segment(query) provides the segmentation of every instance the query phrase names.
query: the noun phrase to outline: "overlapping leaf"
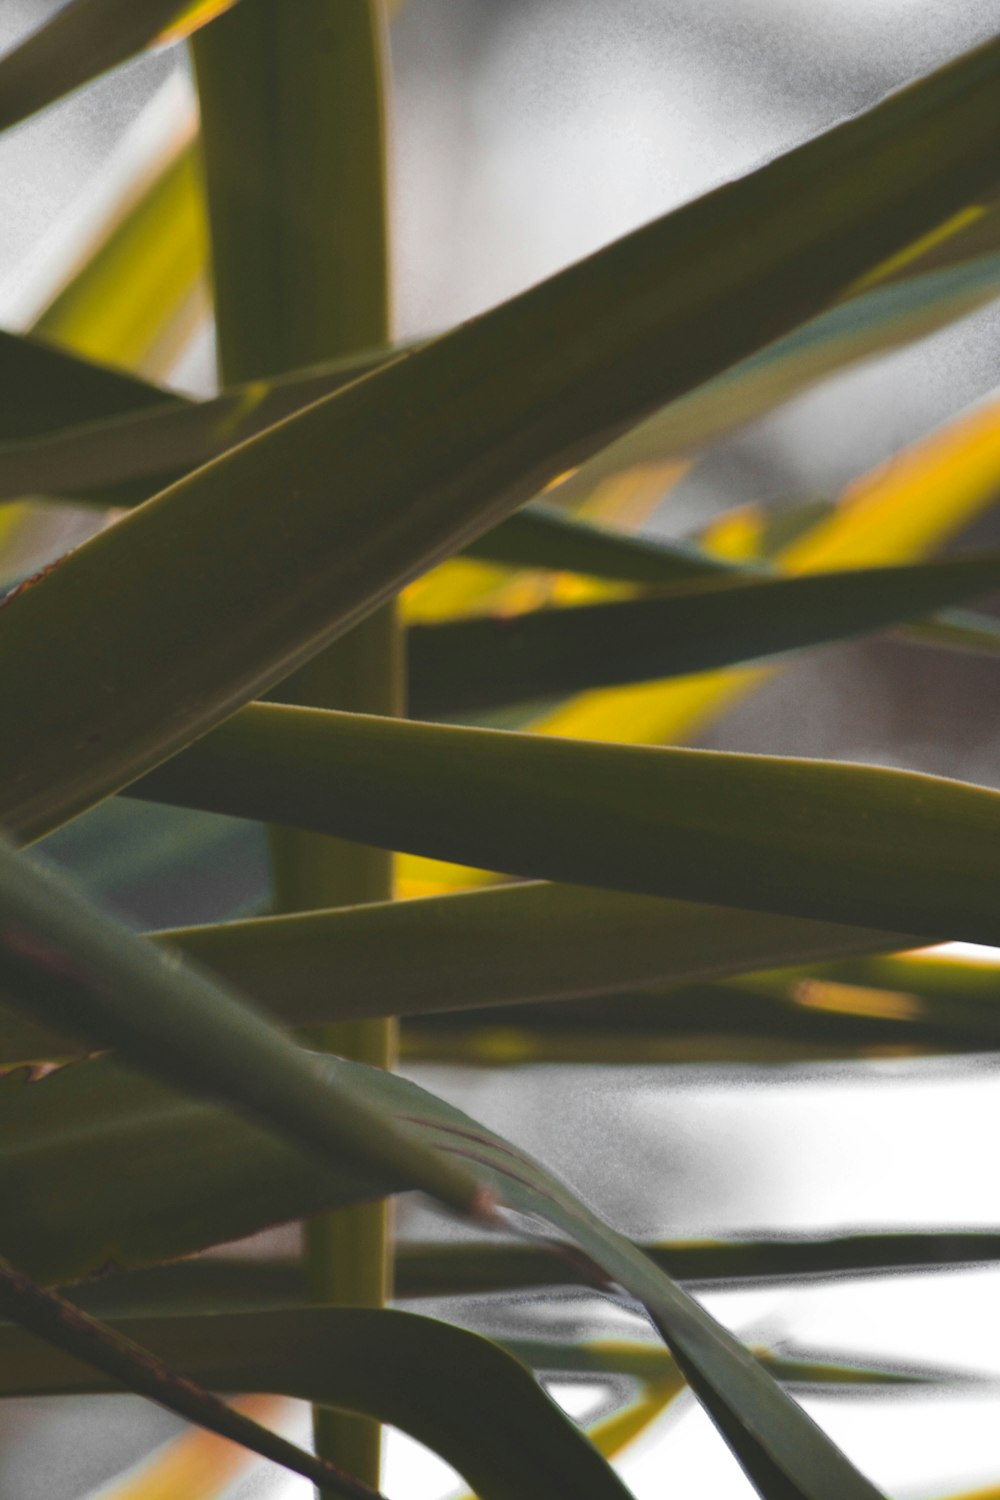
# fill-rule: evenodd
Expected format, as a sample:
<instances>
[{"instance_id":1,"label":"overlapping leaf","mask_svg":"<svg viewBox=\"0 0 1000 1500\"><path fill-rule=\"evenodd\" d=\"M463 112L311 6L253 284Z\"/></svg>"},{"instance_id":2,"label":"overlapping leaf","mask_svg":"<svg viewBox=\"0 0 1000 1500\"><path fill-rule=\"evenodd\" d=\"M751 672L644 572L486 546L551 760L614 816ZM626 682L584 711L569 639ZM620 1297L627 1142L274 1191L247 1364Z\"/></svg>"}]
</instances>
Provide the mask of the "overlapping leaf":
<instances>
[{"instance_id":1,"label":"overlapping leaf","mask_svg":"<svg viewBox=\"0 0 1000 1500\"><path fill-rule=\"evenodd\" d=\"M550 1400L523 1364L492 1342L444 1323L402 1312L323 1308L301 1308L270 1312L129 1320L118 1325L127 1335L200 1382L222 1391L268 1391L371 1414L413 1435L452 1464L485 1500L546 1500L564 1491L588 1500L625 1500L628 1492L597 1452ZM111 1389L106 1379L8 1327L0 1329L0 1395L88 1393Z\"/></svg>"},{"instance_id":2,"label":"overlapping leaf","mask_svg":"<svg viewBox=\"0 0 1000 1500\"><path fill-rule=\"evenodd\" d=\"M666 401L678 397L823 309L858 276L974 199L994 175L995 100L1000 44L995 41L736 183L728 184L447 336L327 398L193 475L84 546L4 610L0 623L3 693L10 723L0 769L5 795L0 817L22 836L36 836L132 779L277 681L425 568L497 523L552 477ZM144 583L154 568L161 587L151 592ZM35 690L40 676L49 684L44 701ZM117 578L113 600L103 585Z\"/></svg>"},{"instance_id":3,"label":"overlapping leaf","mask_svg":"<svg viewBox=\"0 0 1000 1500\"><path fill-rule=\"evenodd\" d=\"M3 1099L21 1120L13 1148L12 1114L0 1135L6 1199L21 1210L4 1221L0 1249L43 1274L65 1275L72 1250L64 1228L72 1224L78 1271L99 1262L103 1247L113 1245L133 1258L149 1257L159 1221L161 1256L168 1238L176 1255L201 1214L218 1213L213 1188L226 1180L228 1198L239 1168L259 1185L269 1175L293 1214L295 1196L318 1172L317 1166L233 1116L142 1083L106 1062L76 1064L36 1084L20 1081ZM566 1189L529 1158L464 1115L396 1076L326 1057L315 1064L324 1075L390 1113L416 1140L449 1152L475 1173L481 1185L508 1205L518 1230L567 1241L577 1274L619 1284L644 1303L688 1379L763 1494L822 1498L875 1494L741 1346L635 1248L583 1208ZM108 1188L100 1189L106 1201L85 1212L72 1183L80 1180L81 1153L95 1148L95 1131L80 1129L80 1089L87 1090L108 1133L100 1147ZM116 1159L130 1176L159 1177L152 1218L138 1219L135 1200L111 1165ZM170 1154L170 1170L155 1172L134 1131L136 1105L154 1125L151 1147ZM177 1191L179 1175L189 1178L184 1213L170 1212L167 1195ZM379 1190L356 1180L341 1184L346 1202ZM175 1365L184 1365L175 1349L159 1349L144 1327L141 1336ZM336 1173L322 1173L324 1194L338 1191ZM227 1379L198 1367L201 1377L224 1389ZM65 1184L72 1203L53 1190L53 1170ZM212 1348L231 1357L232 1342L214 1338ZM124 1113L110 1102L114 1092L133 1106ZM237 1379L246 1390L247 1360L242 1360ZM244 1175L243 1212L251 1201ZM92 1239L83 1254L83 1238L89 1223ZM118 1216L110 1214L109 1192L118 1205ZM121 1149L128 1114L128 1148Z\"/></svg>"},{"instance_id":4,"label":"overlapping leaf","mask_svg":"<svg viewBox=\"0 0 1000 1500\"><path fill-rule=\"evenodd\" d=\"M369 1171L391 1186L402 1176L462 1211L473 1211L479 1198L474 1178L436 1153L417 1146L378 1110L359 1097L345 1097L318 1078L312 1058L279 1029L201 971L159 951L99 912L56 878L0 844L0 983L11 1002L31 1017L99 1047L113 1046L138 1065L182 1088L227 1102L350 1172Z\"/></svg>"}]
</instances>

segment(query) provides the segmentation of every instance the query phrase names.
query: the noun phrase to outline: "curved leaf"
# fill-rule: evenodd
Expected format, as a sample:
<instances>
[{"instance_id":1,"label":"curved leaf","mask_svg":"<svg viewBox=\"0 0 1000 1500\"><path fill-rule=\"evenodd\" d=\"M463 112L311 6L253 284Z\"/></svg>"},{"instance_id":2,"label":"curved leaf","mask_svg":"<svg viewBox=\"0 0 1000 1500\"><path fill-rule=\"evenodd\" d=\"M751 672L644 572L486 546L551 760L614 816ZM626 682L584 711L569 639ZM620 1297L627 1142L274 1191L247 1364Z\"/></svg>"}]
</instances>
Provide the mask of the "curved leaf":
<instances>
[{"instance_id":1,"label":"curved leaf","mask_svg":"<svg viewBox=\"0 0 1000 1500\"><path fill-rule=\"evenodd\" d=\"M132 1257L182 1253L185 1235L191 1249L195 1223L218 1214L220 1195L231 1199L239 1169L262 1191L282 1194L292 1216L319 1180L324 1197L338 1188L334 1175L222 1110L175 1097L102 1061L71 1066L38 1083L0 1088L0 1110L7 1106L0 1138L0 1191L13 1209L0 1226L0 1249L41 1274L64 1276L73 1256L78 1270L97 1265L109 1245ZM555 1235L579 1275L607 1288L616 1283L643 1302L688 1379L762 1494L823 1500L876 1494L740 1344L634 1247L585 1209L566 1189L529 1157L460 1112L399 1077L344 1060L315 1058L316 1069L348 1091L361 1091L418 1141L449 1152L475 1174L481 1187L510 1206L505 1220L520 1233ZM86 1183L105 1199L87 1208L81 1175L87 1154L95 1149L98 1121L103 1121L101 1184ZM137 1148L136 1112L154 1125L155 1158ZM184 1212L170 1212L166 1200L182 1175L188 1182ZM347 1201L378 1189L355 1182L338 1185ZM92 1100L87 1129L82 1129L81 1090ZM141 1186L142 1177L156 1181L153 1202ZM126 1109L110 1104L113 1090ZM226 1386L213 1372L209 1384ZM170 1349L171 1363L184 1365ZM52 1191L56 1180L68 1191ZM142 1199L153 1215L142 1215Z\"/></svg>"},{"instance_id":2,"label":"curved leaf","mask_svg":"<svg viewBox=\"0 0 1000 1500\"><path fill-rule=\"evenodd\" d=\"M326 1459L303 1450L210 1393L188 1375L179 1376L170 1365L122 1331L103 1325L57 1294L40 1289L19 1272L0 1265L0 1312L19 1325L51 1355L77 1369L85 1368L97 1376L99 1386L115 1392L124 1389L143 1396L216 1435L222 1436L320 1485L324 1492L351 1500L379 1500L375 1491Z\"/></svg>"},{"instance_id":3,"label":"curved leaf","mask_svg":"<svg viewBox=\"0 0 1000 1500\"><path fill-rule=\"evenodd\" d=\"M451 1463L484 1500L551 1500L554 1494L570 1494L586 1500L625 1500L629 1492L602 1458L544 1392L523 1364L497 1345L477 1335L428 1318L397 1311L311 1307L278 1311L129 1320L114 1326L191 1377L220 1391L264 1391L370 1414L407 1432ZM111 1389L104 1378L10 1328L0 1328L0 1396L87 1393Z\"/></svg>"},{"instance_id":4,"label":"curved leaf","mask_svg":"<svg viewBox=\"0 0 1000 1500\"><path fill-rule=\"evenodd\" d=\"M285 676L422 571L509 514L550 479L668 400L680 396L818 312L861 274L968 203L995 175L995 95L1000 69L999 39L829 132L673 213L436 342L393 362L210 464L81 547L0 613L1 688L8 715L0 768L0 821L23 836L37 836L133 779ZM154 568L160 587L145 587ZM120 584L109 600L108 576Z\"/></svg>"},{"instance_id":5,"label":"curved leaf","mask_svg":"<svg viewBox=\"0 0 1000 1500\"><path fill-rule=\"evenodd\" d=\"M854 924L920 932L925 942L955 937L990 944L1000 939L1000 792L941 778L859 765L696 750L613 745L258 704L248 708L130 789L137 795L300 827L499 871Z\"/></svg>"}]
</instances>

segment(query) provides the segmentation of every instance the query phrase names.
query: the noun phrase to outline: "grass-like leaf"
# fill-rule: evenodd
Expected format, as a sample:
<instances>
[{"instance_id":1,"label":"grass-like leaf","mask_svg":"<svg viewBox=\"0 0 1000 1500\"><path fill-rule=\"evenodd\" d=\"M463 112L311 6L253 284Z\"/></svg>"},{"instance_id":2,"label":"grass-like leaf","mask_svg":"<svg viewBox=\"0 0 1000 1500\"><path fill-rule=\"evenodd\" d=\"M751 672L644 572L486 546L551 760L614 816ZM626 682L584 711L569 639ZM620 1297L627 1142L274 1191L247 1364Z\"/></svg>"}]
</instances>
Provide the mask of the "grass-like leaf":
<instances>
[{"instance_id":1,"label":"grass-like leaf","mask_svg":"<svg viewBox=\"0 0 1000 1500\"><path fill-rule=\"evenodd\" d=\"M992 554L949 561L786 578L717 580L691 585L666 596L411 627L408 638L410 708L415 717L435 718L570 693L593 687L685 675L861 635L1000 586L1000 556Z\"/></svg>"},{"instance_id":2,"label":"grass-like leaf","mask_svg":"<svg viewBox=\"0 0 1000 1500\"><path fill-rule=\"evenodd\" d=\"M538 877L920 934L925 942L954 937L987 944L998 940L1000 792L921 774L858 765L683 749L612 745L260 704L251 706L133 788L141 796L276 822L517 875Z\"/></svg>"},{"instance_id":3,"label":"grass-like leaf","mask_svg":"<svg viewBox=\"0 0 1000 1500\"><path fill-rule=\"evenodd\" d=\"M748 1235L735 1240L648 1242L641 1246L645 1254L674 1278L691 1287L722 1289L963 1268L1000 1262L1000 1232L941 1230L925 1232L856 1233L825 1237L774 1237ZM301 1303L307 1294L302 1264L296 1260L252 1261L215 1256L129 1270L72 1287L72 1300L106 1318L145 1312L233 1311ZM572 1263L527 1245L465 1244L403 1241L396 1250L396 1291L400 1298L463 1296L577 1285L580 1278ZM93 1105L84 1118L96 1117Z\"/></svg>"},{"instance_id":4,"label":"grass-like leaf","mask_svg":"<svg viewBox=\"0 0 1000 1500\"><path fill-rule=\"evenodd\" d=\"M0 615L3 695L9 724L0 761L0 820L23 836L36 836L125 784L282 678L422 571L501 520L549 480L670 399L677 398L822 310L858 276L974 199L995 173L995 100L1000 64L1000 40L984 46L869 111L662 219L458 330L328 397L188 478L80 548ZM151 592L143 581L154 568L161 587ZM120 584L109 600L107 577Z\"/></svg>"}]
</instances>

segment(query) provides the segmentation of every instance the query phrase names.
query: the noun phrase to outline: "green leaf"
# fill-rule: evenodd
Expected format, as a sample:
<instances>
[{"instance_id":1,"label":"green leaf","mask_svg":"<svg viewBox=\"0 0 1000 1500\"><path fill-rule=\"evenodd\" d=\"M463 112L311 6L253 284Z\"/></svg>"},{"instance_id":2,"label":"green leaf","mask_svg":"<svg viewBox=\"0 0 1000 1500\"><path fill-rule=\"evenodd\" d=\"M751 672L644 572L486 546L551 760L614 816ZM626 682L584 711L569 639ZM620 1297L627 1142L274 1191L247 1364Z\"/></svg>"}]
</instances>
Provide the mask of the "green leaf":
<instances>
[{"instance_id":1,"label":"green leaf","mask_svg":"<svg viewBox=\"0 0 1000 1500\"><path fill-rule=\"evenodd\" d=\"M176 1254L195 1248L194 1224L219 1226L223 1199L247 1219L252 1198L283 1198L285 1217L298 1216L318 1188L322 1198L312 1209L330 1207L333 1192L348 1202L377 1191L376 1183L348 1182L225 1111L173 1095L102 1060L69 1067L35 1084L21 1080L0 1086L0 1194L11 1209L0 1226L0 1250L39 1275L62 1277L101 1265L112 1246L120 1261ZM474 1173L482 1189L509 1205L506 1220L515 1230L562 1241L578 1276L620 1286L644 1303L682 1369L763 1495L823 1500L876 1494L739 1343L626 1240L595 1217L533 1160L465 1115L404 1080L359 1064L326 1057L313 1059L316 1070L347 1094L362 1093L418 1142L446 1150ZM102 1165L98 1181L84 1179L87 1160L95 1150Z\"/></svg>"},{"instance_id":2,"label":"green leaf","mask_svg":"<svg viewBox=\"0 0 1000 1500\"><path fill-rule=\"evenodd\" d=\"M685 675L860 635L1000 586L1000 554L983 554L949 561L782 578L722 579L692 584L661 597L540 610L512 616L493 616L411 627L407 639L410 709L415 717L437 718L598 687Z\"/></svg>"},{"instance_id":3,"label":"green leaf","mask_svg":"<svg viewBox=\"0 0 1000 1500\"><path fill-rule=\"evenodd\" d=\"M376 1492L327 1460L304 1451L218 1399L186 1375L181 1378L164 1361L120 1331L102 1325L60 1296L40 1289L20 1273L0 1265L0 1312L22 1326L6 1332L15 1336L29 1333L29 1349L41 1347L58 1366L87 1370L97 1377L98 1387L115 1392L123 1388L152 1400L174 1413L238 1444L322 1486L324 1492L351 1500L378 1500Z\"/></svg>"},{"instance_id":4,"label":"green leaf","mask_svg":"<svg viewBox=\"0 0 1000 1500\"><path fill-rule=\"evenodd\" d=\"M641 1247L646 1255L675 1279L691 1287L720 1288L769 1286L797 1281L920 1272L1000 1262L1000 1233L944 1230L935 1232L871 1233L812 1238L748 1236L735 1240L648 1242ZM74 1286L71 1295L78 1304L105 1317L147 1312L230 1311L300 1303L307 1293L300 1260L251 1261L215 1256L125 1271ZM579 1271L568 1261L527 1245L467 1244L403 1241L396 1248L396 1290L400 1298L467 1296L579 1284ZM97 1116L93 1099L82 1117L89 1122Z\"/></svg>"},{"instance_id":5,"label":"green leaf","mask_svg":"<svg viewBox=\"0 0 1000 1500\"><path fill-rule=\"evenodd\" d=\"M173 408L174 402L167 392L119 370L82 359L42 340L28 335L16 335L0 330L0 377L5 397L0 409L0 440L16 449L32 447L35 435L49 442L51 432L72 424L98 422L108 417L139 412L148 407Z\"/></svg>"},{"instance_id":6,"label":"green leaf","mask_svg":"<svg viewBox=\"0 0 1000 1500\"><path fill-rule=\"evenodd\" d=\"M523 1362L483 1337L432 1319L398 1311L303 1307L278 1311L128 1320L114 1326L195 1380L225 1392L265 1391L370 1414L412 1435L455 1467L483 1500L547 1500L564 1493L586 1500L625 1500L629 1492L600 1455L540 1387ZM0 1397L91 1393L115 1389L105 1378L8 1327L0 1327Z\"/></svg>"},{"instance_id":7,"label":"green leaf","mask_svg":"<svg viewBox=\"0 0 1000 1500\"><path fill-rule=\"evenodd\" d=\"M259 704L251 706L131 789L143 797L267 820L492 870L920 934L924 942L956 937L988 944L1000 940L1000 792L921 774L850 764L685 749L614 745Z\"/></svg>"},{"instance_id":8,"label":"green leaf","mask_svg":"<svg viewBox=\"0 0 1000 1500\"><path fill-rule=\"evenodd\" d=\"M0 450L0 499L13 499L28 493L105 505L128 505L140 502L192 470L320 398L327 396L391 359L398 351L380 351L269 381L252 382L201 402L170 393L154 384L123 377L127 398L91 413L84 402L104 371L84 360L75 359L25 339L23 360L18 339L8 334L0 345L0 373L7 364L12 379L18 378L22 365L31 373L34 359L41 380L49 371L62 378L64 393L58 421L39 415L33 428L19 431L12 420Z\"/></svg>"},{"instance_id":9,"label":"green leaf","mask_svg":"<svg viewBox=\"0 0 1000 1500\"><path fill-rule=\"evenodd\" d=\"M677 398L822 310L862 273L968 204L995 176L995 102L1000 63L999 39L734 183L723 186L424 348L403 356L210 464L81 547L0 614L1 685L8 725L0 758L0 822L23 837L37 836L135 778L287 675L415 576L501 520L554 477L666 402Z\"/></svg>"},{"instance_id":10,"label":"green leaf","mask_svg":"<svg viewBox=\"0 0 1000 1500\"><path fill-rule=\"evenodd\" d=\"M152 935L167 952L179 950L265 1006L276 1019L293 1026L406 1015L611 995L617 1004L605 1013L613 1026L621 991L655 983L688 984L783 964L804 963L908 946L904 935L598 890L529 882L441 896L199 926ZM0 1065L77 1056L80 1041L6 1005L0 1011ZM745 1013L755 1011L753 995L728 1000ZM669 997L657 1000L661 1024L671 1015Z\"/></svg>"},{"instance_id":11,"label":"green leaf","mask_svg":"<svg viewBox=\"0 0 1000 1500\"><path fill-rule=\"evenodd\" d=\"M591 488L604 476L635 464L689 453L773 408L808 384L857 359L918 338L964 314L1000 291L1000 254L995 253L1000 212L989 216L989 251L942 269L859 293L652 418L564 483L569 497ZM50 445L18 440L26 435L12 428L0 453L0 495L8 498L29 491L97 499L113 497L120 505L146 498L159 483L165 484L342 385L345 376L366 373L408 345L375 352L359 361L339 361L275 379L238 386L207 402L178 401L172 410L163 408L139 420L108 410L91 430L62 432ZM667 582L673 577L657 568L651 551L642 567L643 541L604 535L609 550L600 551L592 538L600 529L583 527L548 507L539 527L495 529L467 546L468 555L514 566L565 569L650 582ZM90 421L70 408L62 426ZM156 387L149 386L150 405L156 405ZM705 557L705 572L714 565Z\"/></svg>"},{"instance_id":12,"label":"green leaf","mask_svg":"<svg viewBox=\"0 0 1000 1500\"><path fill-rule=\"evenodd\" d=\"M480 1199L474 1179L439 1154L417 1146L376 1108L357 1096L346 1096L317 1077L313 1059L286 1034L201 971L157 949L95 909L60 879L0 843L0 983L12 1003L45 1026L74 1034L99 1047L114 1047L154 1076L224 1102L248 1114L334 1164L371 1173L389 1186L404 1178L461 1211L475 1212Z\"/></svg>"},{"instance_id":13,"label":"green leaf","mask_svg":"<svg viewBox=\"0 0 1000 1500\"><path fill-rule=\"evenodd\" d=\"M16 48L0 58L0 130L6 130L141 51L162 36L172 24L189 16L191 25L197 25L199 11L208 19L234 0L202 0L201 5L188 0L71 0ZM182 25L178 36L190 28Z\"/></svg>"},{"instance_id":14,"label":"green leaf","mask_svg":"<svg viewBox=\"0 0 1000 1500\"><path fill-rule=\"evenodd\" d=\"M656 982L682 984L764 968L906 946L902 935L584 888L532 882L414 900L181 929L156 935L156 941L181 950L247 992L289 1024L382 1016L390 1005L394 1014L409 1015L515 1002L557 1000L612 994Z\"/></svg>"}]
</instances>

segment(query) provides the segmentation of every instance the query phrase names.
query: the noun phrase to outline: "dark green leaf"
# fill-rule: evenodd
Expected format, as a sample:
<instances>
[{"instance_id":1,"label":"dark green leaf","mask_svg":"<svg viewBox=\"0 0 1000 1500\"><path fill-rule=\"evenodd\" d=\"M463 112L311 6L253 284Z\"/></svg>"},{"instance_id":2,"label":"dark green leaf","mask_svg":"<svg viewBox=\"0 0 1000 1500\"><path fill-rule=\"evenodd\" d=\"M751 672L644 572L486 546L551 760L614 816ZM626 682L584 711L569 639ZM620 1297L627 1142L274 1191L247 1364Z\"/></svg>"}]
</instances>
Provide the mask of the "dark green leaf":
<instances>
[{"instance_id":1,"label":"dark green leaf","mask_svg":"<svg viewBox=\"0 0 1000 1500\"><path fill-rule=\"evenodd\" d=\"M1000 1262L1000 1232L940 1230L935 1232L869 1233L816 1238L747 1236L740 1239L643 1243L643 1252L672 1277L694 1287L721 1289L823 1279L948 1270ZM301 1261L236 1260L215 1256L121 1272L78 1285L71 1290L74 1301L102 1316L123 1316L137 1312L230 1311L300 1303L307 1293ZM578 1272L570 1262L533 1247L518 1245L403 1242L396 1250L396 1287L400 1298L464 1296L578 1284ZM97 1118L93 1101L83 1118Z\"/></svg>"},{"instance_id":2,"label":"dark green leaf","mask_svg":"<svg viewBox=\"0 0 1000 1500\"><path fill-rule=\"evenodd\" d=\"M484 1500L549 1500L564 1493L585 1500L626 1500L628 1492L605 1461L550 1400L521 1361L488 1340L436 1320L396 1311L309 1307L278 1311L129 1320L114 1326L193 1379L225 1392L265 1391L373 1415L412 1435L452 1464ZM115 1389L105 1378L9 1327L0 1327L0 1396L92 1393Z\"/></svg>"},{"instance_id":3,"label":"dark green leaf","mask_svg":"<svg viewBox=\"0 0 1000 1500\"><path fill-rule=\"evenodd\" d=\"M720 579L686 586L665 596L418 626L408 631L409 701L414 717L436 718L592 688L690 674L813 646L875 630L1000 586L1000 555L988 554L949 561L772 579Z\"/></svg>"},{"instance_id":4,"label":"dark green leaf","mask_svg":"<svg viewBox=\"0 0 1000 1500\"><path fill-rule=\"evenodd\" d=\"M0 1266L0 1313L22 1326L17 1329L0 1329L0 1336L24 1347L24 1331L28 1333L28 1363L33 1348L57 1368L88 1371L99 1388L115 1392L124 1389L148 1398L175 1413L322 1486L324 1492L354 1500L377 1500L376 1492L327 1460L308 1453L230 1407L196 1383L188 1373L181 1377L161 1359L120 1331L101 1324L58 1295L39 1288L19 1272Z\"/></svg>"}]
</instances>

